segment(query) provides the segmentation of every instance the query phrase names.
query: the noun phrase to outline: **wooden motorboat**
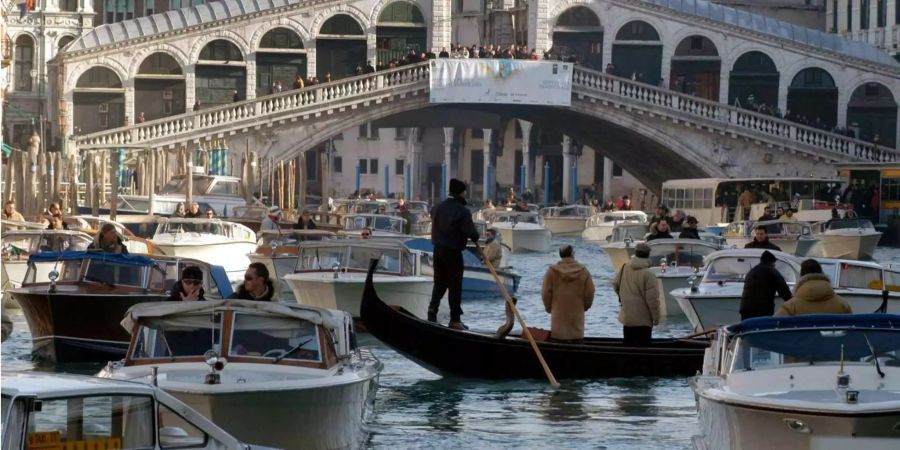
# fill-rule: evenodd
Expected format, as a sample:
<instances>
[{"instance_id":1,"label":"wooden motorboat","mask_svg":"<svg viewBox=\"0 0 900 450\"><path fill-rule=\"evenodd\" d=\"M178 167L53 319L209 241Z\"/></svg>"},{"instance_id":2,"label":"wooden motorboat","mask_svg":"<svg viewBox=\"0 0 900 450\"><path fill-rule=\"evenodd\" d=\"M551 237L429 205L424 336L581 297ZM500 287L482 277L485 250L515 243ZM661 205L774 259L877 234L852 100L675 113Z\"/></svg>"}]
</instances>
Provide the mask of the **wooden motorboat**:
<instances>
[{"instance_id":1,"label":"wooden motorboat","mask_svg":"<svg viewBox=\"0 0 900 450\"><path fill-rule=\"evenodd\" d=\"M235 437L271 448L324 450L354 448L358 443L367 411L371 407L382 365L368 350L356 348L351 316L344 312L281 303L240 300L144 303L130 309L121 324L132 332L133 339L124 361L111 363L98 375L115 379L149 381L190 406Z\"/></svg>"},{"instance_id":2,"label":"wooden motorboat","mask_svg":"<svg viewBox=\"0 0 900 450\"><path fill-rule=\"evenodd\" d=\"M607 212L601 212L593 215L586 220L585 228L581 235L584 240L599 242L607 242L607 237L611 235L615 226L622 223L638 223L642 224L647 223L647 215L641 211L611 211Z\"/></svg>"},{"instance_id":3,"label":"wooden motorboat","mask_svg":"<svg viewBox=\"0 0 900 450\"><path fill-rule=\"evenodd\" d=\"M288 284L281 279L286 275L293 273L295 268L299 251L299 243L307 241L319 241L332 238L336 235L332 232L317 229L311 230L295 229L282 229L280 230L267 230L259 232L256 251L248 255L251 262L260 262L266 266L276 285L276 293L273 299L280 300L295 301L293 292Z\"/></svg>"},{"instance_id":4,"label":"wooden motorboat","mask_svg":"<svg viewBox=\"0 0 900 450\"><path fill-rule=\"evenodd\" d=\"M770 220L761 222L745 221L732 222L721 232L727 244L738 248L742 248L753 240L753 230L758 226L766 226L769 241L778 246L783 252L801 257L809 255L819 240L813 237L810 225L804 222L781 220Z\"/></svg>"},{"instance_id":5,"label":"wooden motorboat","mask_svg":"<svg viewBox=\"0 0 900 450\"><path fill-rule=\"evenodd\" d=\"M256 250L256 234L245 226L235 223L216 219L194 218L169 218L160 220L152 241L158 253L169 256L192 258L223 266L233 284L242 283L245 272L250 263L248 255Z\"/></svg>"},{"instance_id":6,"label":"wooden motorboat","mask_svg":"<svg viewBox=\"0 0 900 450\"><path fill-rule=\"evenodd\" d=\"M30 228L32 229L4 230L2 237L2 269L6 274L12 288L21 287L28 265L28 259L31 255L47 251L54 252L86 250L92 241L91 236L83 232L74 230L51 230Z\"/></svg>"},{"instance_id":7,"label":"wooden motorboat","mask_svg":"<svg viewBox=\"0 0 900 450\"><path fill-rule=\"evenodd\" d=\"M493 379L543 378L545 374L527 340L517 336L501 338L489 333L456 330L421 319L402 309L389 306L378 297L373 280L377 260L369 268L361 305L361 317L369 332L382 342L428 370L441 375ZM655 339L650 347L627 347L617 338L588 338L581 344L538 342L540 349L554 375L559 378L585 378L647 376L684 376L693 374L701 369L704 351L709 346L705 341L666 339Z\"/></svg>"},{"instance_id":8,"label":"wooden motorboat","mask_svg":"<svg viewBox=\"0 0 900 450\"><path fill-rule=\"evenodd\" d=\"M112 254L96 251L45 252L30 256L23 286L10 291L12 297L20 304L31 331L34 352L37 357L55 362L97 362L122 357L128 345L129 334L118 324L128 309L138 303L157 300L165 300L184 267L190 265L199 267L204 273L203 284L206 299L229 297L232 292L223 268L191 259Z\"/></svg>"}]
</instances>

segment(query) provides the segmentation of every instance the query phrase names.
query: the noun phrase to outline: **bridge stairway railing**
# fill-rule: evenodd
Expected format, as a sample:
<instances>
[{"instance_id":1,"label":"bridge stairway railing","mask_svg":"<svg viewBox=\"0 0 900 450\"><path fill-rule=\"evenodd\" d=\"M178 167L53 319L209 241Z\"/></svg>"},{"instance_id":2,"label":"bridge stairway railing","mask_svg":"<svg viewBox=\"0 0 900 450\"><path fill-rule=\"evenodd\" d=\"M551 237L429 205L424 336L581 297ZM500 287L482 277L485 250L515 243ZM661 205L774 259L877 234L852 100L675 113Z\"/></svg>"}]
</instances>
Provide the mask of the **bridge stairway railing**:
<instances>
[{"instance_id":1,"label":"bridge stairway railing","mask_svg":"<svg viewBox=\"0 0 900 450\"><path fill-rule=\"evenodd\" d=\"M119 146L161 146L201 139L206 136L251 127L254 122L310 114L338 105L348 106L370 100L374 97L427 88L429 79L429 63L421 63L289 91L133 125L75 137L79 149L112 148ZM617 103L682 120L695 122L718 132L751 139L829 160L853 161L894 162L900 160L900 154L895 150L834 133L802 125L794 122L580 67L576 67L573 76L573 94Z\"/></svg>"}]
</instances>

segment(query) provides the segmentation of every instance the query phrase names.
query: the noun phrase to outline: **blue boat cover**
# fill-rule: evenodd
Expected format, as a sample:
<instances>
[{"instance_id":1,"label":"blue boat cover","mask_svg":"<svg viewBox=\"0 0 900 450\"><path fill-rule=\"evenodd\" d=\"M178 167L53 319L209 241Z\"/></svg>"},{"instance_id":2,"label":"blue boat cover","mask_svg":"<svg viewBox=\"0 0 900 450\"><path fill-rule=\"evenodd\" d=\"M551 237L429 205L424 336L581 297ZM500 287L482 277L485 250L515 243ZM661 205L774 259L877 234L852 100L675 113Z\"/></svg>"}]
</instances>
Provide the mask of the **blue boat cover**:
<instances>
[{"instance_id":1,"label":"blue boat cover","mask_svg":"<svg viewBox=\"0 0 900 450\"><path fill-rule=\"evenodd\" d=\"M759 317L745 320L741 322L727 327L727 332L734 334L741 334L760 331L771 331L804 328L856 328L889 329L900 329L900 315L890 314L840 314L836 315L804 315L788 317Z\"/></svg>"},{"instance_id":2,"label":"blue boat cover","mask_svg":"<svg viewBox=\"0 0 900 450\"><path fill-rule=\"evenodd\" d=\"M209 268L211 280L215 283L223 299L224 298L229 298L233 293L233 289L226 272L222 266L209 264Z\"/></svg>"},{"instance_id":3,"label":"blue boat cover","mask_svg":"<svg viewBox=\"0 0 900 450\"><path fill-rule=\"evenodd\" d=\"M114 263L126 265L143 266L151 266L155 264L153 259L144 255L127 255L111 253L95 250L90 250L86 251L43 252L41 252L30 256L29 262L48 262L91 259L97 259Z\"/></svg>"},{"instance_id":4,"label":"blue boat cover","mask_svg":"<svg viewBox=\"0 0 900 450\"><path fill-rule=\"evenodd\" d=\"M433 253L434 249L431 241L423 238L416 238L405 241L404 244L409 250L420 251L429 253ZM483 262L474 249L469 249L469 251L463 252L464 266L467 267L485 267Z\"/></svg>"}]
</instances>

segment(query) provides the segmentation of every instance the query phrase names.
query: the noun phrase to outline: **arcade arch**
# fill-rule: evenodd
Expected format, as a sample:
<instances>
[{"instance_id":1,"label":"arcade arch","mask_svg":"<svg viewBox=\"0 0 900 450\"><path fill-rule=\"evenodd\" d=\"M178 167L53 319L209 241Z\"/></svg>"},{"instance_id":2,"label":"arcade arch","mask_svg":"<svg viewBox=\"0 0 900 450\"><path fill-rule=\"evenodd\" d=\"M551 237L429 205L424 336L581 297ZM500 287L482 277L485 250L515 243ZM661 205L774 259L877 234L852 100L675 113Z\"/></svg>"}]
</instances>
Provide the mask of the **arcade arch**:
<instances>
[{"instance_id":1,"label":"arcade arch","mask_svg":"<svg viewBox=\"0 0 900 450\"><path fill-rule=\"evenodd\" d=\"M427 24L419 7L408 1L397 1L384 8L377 19L376 32L377 65L386 66L393 59L399 59L413 50L419 53L427 51Z\"/></svg>"},{"instance_id":2,"label":"arcade arch","mask_svg":"<svg viewBox=\"0 0 900 450\"><path fill-rule=\"evenodd\" d=\"M694 35L685 38L677 46L671 61L670 88L677 91L715 101L719 99L720 76L721 70L721 59L714 43L706 37L698 35Z\"/></svg>"},{"instance_id":3,"label":"arcade arch","mask_svg":"<svg viewBox=\"0 0 900 450\"><path fill-rule=\"evenodd\" d=\"M139 120L140 114L143 113L144 120L153 120L185 112L185 77L183 69L177 60L170 54L163 52L156 52L149 55L141 62L134 80L135 100L135 122Z\"/></svg>"},{"instance_id":4,"label":"arcade arch","mask_svg":"<svg viewBox=\"0 0 900 450\"><path fill-rule=\"evenodd\" d=\"M897 102L888 88L881 83L873 82L867 82L857 87L852 93L847 109L847 127L852 130L857 138L893 148L896 144L898 108Z\"/></svg>"},{"instance_id":5,"label":"arcade arch","mask_svg":"<svg viewBox=\"0 0 900 450\"><path fill-rule=\"evenodd\" d=\"M362 27L358 21L348 14L336 14L325 21L319 31L316 41L316 77L325 82L327 75L330 75L332 80L353 74L356 67L366 65L366 36Z\"/></svg>"},{"instance_id":6,"label":"arcade arch","mask_svg":"<svg viewBox=\"0 0 900 450\"><path fill-rule=\"evenodd\" d=\"M125 91L120 77L112 69L102 66L94 66L87 70L79 77L73 94L74 114L74 120L73 124L79 134L86 134L91 132L123 126L125 122Z\"/></svg>"},{"instance_id":7,"label":"arcade arch","mask_svg":"<svg viewBox=\"0 0 900 450\"><path fill-rule=\"evenodd\" d=\"M233 102L235 93L240 100L245 99L246 87L246 64L241 51L237 45L226 39L215 39L206 44L200 52L195 68L195 107L205 107L225 104Z\"/></svg>"},{"instance_id":8,"label":"arcade arch","mask_svg":"<svg viewBox=\"0 0 900 450\"><path fill-rule=\"evenodd\" d=\"M795 75L788 90L787 107L787 117L792 120L819 128L831 130L837 125L837 118L838 89L832 76L823 69L814 67L801 70Z\"/></svg>"},{"instance_id":9,"label":"arcade arch","mask_svg":"<svg viewBox=\"0 0 900 450\"><path fill-rule=\"evenodd\" d=\"M566 10L559 16L553 29L553 47L555 52L566 61L573 57L582 65L597 70L602 70L603 28L596 13L587 6L575 6Z\"/></svg>"},{"instance_id":10,"label":"arcade arch","mask_svg":"<svg viewBox=\"0 0 900 450\"><path fill-rule=\"evenodd\" d=\"M283 27L279 27L268 31L261 38L259 47L256 51L256 96L262 96L274 93L276 82L280 84L283 90L292 89L297 74L302 78L306 77L307 56L301 36L293 30Z\"/></svg>"},{"instance_id":11,"label":"arcade arch","mask_svg":"<svg viewBox=\"0 0 900 450\"><path fill-rule=\"evenodd\" d=\"M633 79L647 84L658 85L661 79L662 53L663 45L659 34L655 28L646 22L640 20L636 20L627 23L620 28L615 37L612 49L612 63L614 67L613 73L619 76Z\"/></svg>"},{"instance_id":12,"label":"arcade arch","mask_svg":"<svg viewBox=\"0 0 900 450\"><path fill-rule=\"evenodd\" d=\"M735 62L729 76L728 104L748 109L755 109L760 105L764 105L769 108L776 108L778 104L779 78L779 73L774 62L769 56L762 52L753 50L742 54Z\"/></svg>"}]
</instances>

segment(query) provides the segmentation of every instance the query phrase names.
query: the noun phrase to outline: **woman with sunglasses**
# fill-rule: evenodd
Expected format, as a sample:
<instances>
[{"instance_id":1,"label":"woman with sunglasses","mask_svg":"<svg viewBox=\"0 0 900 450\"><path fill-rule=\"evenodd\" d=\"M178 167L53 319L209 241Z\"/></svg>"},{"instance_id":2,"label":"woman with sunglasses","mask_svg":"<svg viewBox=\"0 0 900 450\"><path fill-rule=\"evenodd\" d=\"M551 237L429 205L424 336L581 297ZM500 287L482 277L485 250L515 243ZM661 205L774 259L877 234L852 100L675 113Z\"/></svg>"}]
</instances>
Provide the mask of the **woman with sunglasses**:
<instances>
[{"instance_id":1,"label":"woman with sunglasses","mask_svg":"<svg viewBox=\"0 0 900 450\"><path fill-rule=\"evenodd\" d=\"M244 281L238 289L228 298L233 299L238 299L262 301L271 301L275 291L273 283L269 277L269 273L267 268L263 263L255 262L249 265L244 277Z\"/></svg>"},{"instance_id":2,"label":"woman with sunglasses","mask_svg":"<svg viewBox=\"0 0 900 450\"><path fill-rule=\"evenodd\" d=\"M168 301L205 301L204 292L202 287L203 273L197 266L187 266L182 270L181 279L175 283L169 296Z\"/></svg>"}]
</instances>

